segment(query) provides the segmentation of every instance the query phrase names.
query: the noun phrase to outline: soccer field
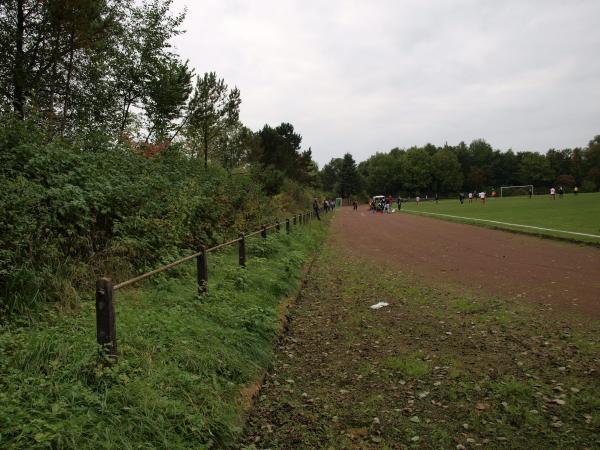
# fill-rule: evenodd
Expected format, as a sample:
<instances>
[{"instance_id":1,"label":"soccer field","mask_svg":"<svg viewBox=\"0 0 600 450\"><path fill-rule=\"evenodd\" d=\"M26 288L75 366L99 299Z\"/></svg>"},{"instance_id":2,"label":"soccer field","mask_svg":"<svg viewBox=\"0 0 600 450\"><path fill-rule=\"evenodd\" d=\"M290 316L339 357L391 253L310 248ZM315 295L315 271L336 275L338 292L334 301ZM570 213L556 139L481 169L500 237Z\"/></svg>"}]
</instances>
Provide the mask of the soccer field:
<instances>
[{"instance_id":1,"label":"soccer field","mask_svg":"<svg viewBox=\"0 0 600 450\"><path fill-rule=\"evenodd\" d=\"M600 193L589 193L591 194L566 195L561 199L552 200L546 195L535 196L531 199L522 197L488 198L483 206L478 199L469 204L467 198L462 206L458 200L442 200L437 204L433 201L422 202L418 207L415 202L403 203L402 211L416 213L447 220L452 220L484 226L516 230L529 233L547 235L579 241L600 243Z\"/></svg>"}]
</instances>

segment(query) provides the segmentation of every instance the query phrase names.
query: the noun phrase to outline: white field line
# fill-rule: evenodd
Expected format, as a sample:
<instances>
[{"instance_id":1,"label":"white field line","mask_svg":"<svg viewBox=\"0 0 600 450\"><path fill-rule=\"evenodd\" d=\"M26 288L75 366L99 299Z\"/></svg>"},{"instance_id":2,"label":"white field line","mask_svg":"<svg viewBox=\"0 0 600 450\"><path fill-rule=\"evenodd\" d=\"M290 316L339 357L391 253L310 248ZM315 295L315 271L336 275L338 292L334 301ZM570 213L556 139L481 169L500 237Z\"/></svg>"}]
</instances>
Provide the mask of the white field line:
<instances>
[{"instance_id":1,"label":"white field line","mask_svg":"<svg viewBox=\"0 0 600 450\"><path fill-rule=\"evenodd\" d=\"M427 214L439 216L442 216L460 219L474 221L486 222L510 226L541 230L581 236L597 238L600 239L600 235L596 235L592 234L576 232L547 228L521 224L517 224L486 219L482 219L459 216L452 215L446 214L411 210L410 213L423 214Z\"/></svg>"}]
</instances>

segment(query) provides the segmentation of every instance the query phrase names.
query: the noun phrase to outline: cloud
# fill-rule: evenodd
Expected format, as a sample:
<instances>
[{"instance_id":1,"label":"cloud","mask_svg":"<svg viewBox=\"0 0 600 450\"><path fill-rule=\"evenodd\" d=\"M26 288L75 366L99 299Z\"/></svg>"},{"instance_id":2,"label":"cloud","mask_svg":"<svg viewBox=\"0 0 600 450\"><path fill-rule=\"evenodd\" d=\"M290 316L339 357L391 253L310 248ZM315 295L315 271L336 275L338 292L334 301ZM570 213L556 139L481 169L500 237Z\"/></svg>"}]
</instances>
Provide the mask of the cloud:
<instances>
[{"instance_id":1,"label":"cloud","mask_svg":"<svg viewBox=\"0 0 600 450\"><path fill-rule=\"evenodd\" d=\"M173 42L179 51L200 73L213 70L242 91L242 121L255 130L266 123L275 125L283 121L291 122L304 137L303 145L312 147L315 158L321 165L331 158L350 151L359 161L378 151L432 142L439 145L484 137L497 148L544 151L550 148L581 146L600 131L600 31L597 25L600 3L596 0L565 1L487 0L375 1L341 0L222 1L173 0L176 11L187 5L186 33Z\"/></svg>"}]
</instances>

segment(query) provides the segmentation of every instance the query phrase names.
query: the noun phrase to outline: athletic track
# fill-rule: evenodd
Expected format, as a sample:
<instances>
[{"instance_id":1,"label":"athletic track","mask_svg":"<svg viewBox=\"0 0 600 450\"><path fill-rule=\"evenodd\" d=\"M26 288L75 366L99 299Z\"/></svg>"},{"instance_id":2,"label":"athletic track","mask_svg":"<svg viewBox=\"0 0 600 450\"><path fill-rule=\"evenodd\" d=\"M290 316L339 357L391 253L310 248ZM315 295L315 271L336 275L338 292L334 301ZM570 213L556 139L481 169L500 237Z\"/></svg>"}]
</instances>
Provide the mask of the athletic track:
<instances>
[{"instance_id":1,"label":"athletic track","mask_svg":"<svg viewBox=\"0 0 600 450\"><path fill-rule=\"evenodd\" d=\"M333 227L333 238L340 248L369 258L374 261L413 275L413 279L423 278L423 284L442 283L463 287L470 291L498 297L517 297L550 305L555 310L561 311L566 310L582 313L592 318L600 318L600 249L485 228L402 213L390 214L372 214L364 208L354 211L349 207L337 209ZM377 275L365 273L365 278Z\"/></svg>"}]
</instances>

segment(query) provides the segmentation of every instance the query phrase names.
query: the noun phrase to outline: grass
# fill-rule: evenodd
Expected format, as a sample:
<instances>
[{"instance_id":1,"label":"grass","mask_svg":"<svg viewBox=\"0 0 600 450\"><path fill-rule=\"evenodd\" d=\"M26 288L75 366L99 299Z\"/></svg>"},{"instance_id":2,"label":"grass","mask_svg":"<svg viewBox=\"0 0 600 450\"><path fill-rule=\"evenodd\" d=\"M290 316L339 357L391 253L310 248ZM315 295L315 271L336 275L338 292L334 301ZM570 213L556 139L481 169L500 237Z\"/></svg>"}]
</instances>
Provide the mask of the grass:
<instances>
[{"instance_id":1,"label":"grass","mask_svg":"<svg viewBox=\"0 0 600 450\"><path fill-rule=\"evenodd\" d=\"M458 200L441 200L437 205L434 201L423 202L417 207L414 202L403 204L402 211L413 213L433 213L460 216L466 219L460 219L431 215L427 216L447 220L451 220L489 227L507 229L520 232L561 238L576 241L600 244L600 238L549 231L530 229L495 223L474 221L468 219L483 219L574 232L591 234L600 236L600 193L589 193L576 196L569 194L562 199L551 200L548 196L520 197L488 198L484 207L475 199L472 204L468 204L468 198L462 206Z\"/></svg>"},{"instance_id":2,"label":"grass","mask_svg":"<svg viewBox=\"0 0 600 450\"><path fill-rule=\"evenodd\" d=\"M260 371L269 365L273 340L278 326L278 306L284 297L291 295L297 288L303 262L317 249L326 232L325 224L314 222L309 226L288 236L283 232L262 241L258 236L247 241L248 265L246 269L237 267L237 251L209 255L209 293L201 299L196 295L194 263L184 266L169 277L161 276L137 289L117 292L117 332L120 355L118 363L111 366L97 365L94 303L91 298L82 304L78 312L66 314L50 310L44 317L27 324L3 325L0 329L0 449L78 448L83 449L220 448L231 444L242 428L241 388L255 380Z\"/></svg>"}]
</instances>

